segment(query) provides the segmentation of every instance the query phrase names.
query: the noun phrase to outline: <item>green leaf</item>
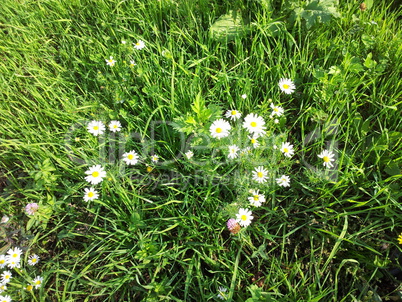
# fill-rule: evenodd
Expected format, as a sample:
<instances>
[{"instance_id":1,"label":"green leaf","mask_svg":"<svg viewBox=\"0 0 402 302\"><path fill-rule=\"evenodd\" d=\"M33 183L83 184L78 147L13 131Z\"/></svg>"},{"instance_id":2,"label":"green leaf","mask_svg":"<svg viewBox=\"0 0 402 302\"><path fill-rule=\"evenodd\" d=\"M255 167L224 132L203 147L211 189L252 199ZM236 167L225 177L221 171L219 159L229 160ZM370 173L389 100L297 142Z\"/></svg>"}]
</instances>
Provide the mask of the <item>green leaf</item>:
<instances>
[{"instance_id":1,"label":"green leaf","mask_svg":"<svg viewBox=\"0 0 402 302\"><path fill-rule=\"evenodd\" d=\"M294 14L297 16L301 17L306 21L306 25L308 29L317 24L322 23L328 23L332 17L337 18L341 16L337 11L338 0L314 0L312 1L308 1L306 6L301 8L295 9Z\"/></svg>"},{"instance_id":2,"label":"green leaf","mask_svg":"<svg viewBox=\"0 0 402 302\"><path fill-rule=\"evenodd\" d=\"M229 41L233 40L237 37L242 37L246 35L249 31L249 27L244 24L240 14L238 14L234 11L229 11L229 13L221 16L215 22L210 28L209 31L212 38L219 41Z\"/></svg>"},{"instance_id":3,"label":"green leaf","mask_svg":"<svg viewBox=\"0 0 402 302\"><path fill-rule=\"evenodd\" d=\"M367 68L371 69L376 67L377 63L375 60L372 60L372 53L369 53L366 58L364 62L364 66Z\"/></svg>"}]
</instances>

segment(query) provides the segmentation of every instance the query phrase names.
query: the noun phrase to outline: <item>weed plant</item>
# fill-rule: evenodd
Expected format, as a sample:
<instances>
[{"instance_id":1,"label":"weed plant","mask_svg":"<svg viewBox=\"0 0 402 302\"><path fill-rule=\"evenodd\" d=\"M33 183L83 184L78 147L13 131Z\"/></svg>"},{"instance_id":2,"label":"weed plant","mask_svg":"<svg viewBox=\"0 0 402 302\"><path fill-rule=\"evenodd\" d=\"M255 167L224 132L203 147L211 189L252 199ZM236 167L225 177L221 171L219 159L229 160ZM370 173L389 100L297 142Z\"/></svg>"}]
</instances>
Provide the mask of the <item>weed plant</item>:
<instances>
[{"instance_id":1,"label":"weed plant","mask_svg":"<svg viewBox=\"0 0 402 302\"><path fill-rule=\"evenodd\" d=\"M401 77L402 58L401 7L395 2L315 0L304 1L150 0L146 1L66 0L21 1L3 0L0 16L0 119L0 215L0 277L0 301L384 301L401 299L401 170L402 166ZM6 257L17 249L21 263L19 267ZM40 264L33 269L27 266L30 255L40 258ZM263 127L253 132L251 122ZM8 272L14 276L8 283L4 281Z\"/></svg>"}]
</instances>

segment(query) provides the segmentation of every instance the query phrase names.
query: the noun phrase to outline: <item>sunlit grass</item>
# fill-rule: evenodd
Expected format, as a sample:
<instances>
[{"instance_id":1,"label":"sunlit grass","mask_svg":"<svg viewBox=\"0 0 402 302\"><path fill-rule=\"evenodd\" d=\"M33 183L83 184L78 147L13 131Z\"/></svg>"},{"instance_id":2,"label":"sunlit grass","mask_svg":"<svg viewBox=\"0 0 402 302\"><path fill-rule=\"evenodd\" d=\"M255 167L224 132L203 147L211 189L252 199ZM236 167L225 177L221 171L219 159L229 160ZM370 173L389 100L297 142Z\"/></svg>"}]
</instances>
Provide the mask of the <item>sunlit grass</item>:
<instances>
[{"instance_id":1,"label":"sunlit grass","mask_svg":"<svg viewBox=\"0 0 402 302\"><path fill-rule=\"evenodd\" d=\"M37 268L44 278L43 287L32 295L19 288L17 282L6 291L14 300L35 301L217 301L220 287L224 296L233 301L351 301L399 298L400 246L397 239L402 230L400 197L401 155L401 12L395 5L375 5L362 12L354 1L344 1L337 7L340 17L307 30L304 18L293 23L287 18L295 8L285 4L268 5L270 1L62 1L6 1L0 15L0 122L0 214L11 219L0 227L2 254L15 245L42 258ZM254 159L232 163L225 158L226 150L210 160L210 149L194 149L193 165L183 155L190 143L196 141L173 127L183 116L192 115L197 97L223 111L236 108L244 115L256 113L269 120L271 102L286 109L278 125L271 128L272 140L266 139L265 147L287 141L295 147L295 155L285 160L268 148L258 154L269 163L270 171L291 176L289 189L268 184L263 192L268 200L259 208L253 209L254 220L234 236L226 229L226 222L248 198L248 189L255 189L249 181ZM249 29L229 42L215 40L208 33L216 18L232 10L242 15ZM84 202L85 173L92 165L103 165L108 175L96 187L100 199ZM334 170L326 169L318 156L325 148L335 153ZM94 119L107 125L104 134L94 137L85 127ZM290 95L281 92L277 83L283 78L292 79L297 87ZM134 150L139 154L139 163L130 167L121 160L122 154ZM41 205L41 214L32 218L25 214L24 207L33 201ZM115 120L123 124L120 132L109 132L108 123ZM132 47L140 39L146 47L140 50ZM151 161L153 153L160 157L159 164ZM108 65L111 55L116 62ZM210 128L206 121L201 127Z\"/></svg>"}]
</instances>

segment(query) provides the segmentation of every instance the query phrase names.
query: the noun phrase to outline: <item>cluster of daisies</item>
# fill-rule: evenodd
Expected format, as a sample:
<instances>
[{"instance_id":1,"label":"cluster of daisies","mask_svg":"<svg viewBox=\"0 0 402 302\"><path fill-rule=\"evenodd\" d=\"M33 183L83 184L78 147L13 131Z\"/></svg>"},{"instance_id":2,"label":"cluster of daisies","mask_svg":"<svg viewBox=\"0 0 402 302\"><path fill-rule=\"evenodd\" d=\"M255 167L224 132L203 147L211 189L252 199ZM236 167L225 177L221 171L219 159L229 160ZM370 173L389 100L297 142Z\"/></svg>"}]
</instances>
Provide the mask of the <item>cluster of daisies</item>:
<instances>
[{"instance_id":1,"label":"cluster of daisies","mask_svg":"<svg viewBox=\"0 0 402 302\"><path fill-rule=\"evenodd\" d=\"M133 43L133 45L134 49L138 50L142 50L144 47L145 49L145 45L144 41L141 40L137 40L139 41ZM111 67L113 67L117 62L118 61L114 60L113 56L110 56L109 59L105 59L107 65ZM134 60L130 60L130 67L134 67L136 64ZM120 42L123 44L127 44L128 43L124 40Z\"/></svg>"},{"instance_id":2,"label":"cluster of daisies","mask_svg":"<svg viewBox=\"0 0 402 302\"><path fill-rule=\"evenodd\" d=\"M10 248L5 255L0 255L0 269L3 270L0 276L0 294L7 292L7 286L13 277L11 269L17 269L21 268L22 256L22 250L17 247L13 248ZM24 289L31 292L34 288L37 289L41 287L43 281L43 277L37 276L29 282L24 288ZM29 256L28 261L29 266L35 266L39 261L39 256L35 254ZM9 295L0 295L0 302L8 302L13 301Z\"/></svg>"},{"instance_id":3,"label":"cluster of daisies","mask_svg":"<svg viewBox=\"0 0 402 302\"><path fill-rule=\"evenodd\" d=\"M263 117L253 113L247 114L241 122L242 113L235 109L229 109L224 114L224 118L220 118L214 121L209 128L209 132L212 138L220 140L230 136L233 128L230 122L237 122L234 127L240 127L246 130L246 134L248 141L245 147L240 145L232 144L227 146L227 159L232 160L243 155L252 153L252 150L260 147L260 141L266 136L267 130L267 124ZM252 211L246 207L240 207L235 218L228 219L227 226L232 233L237 233L241 227L248 227L253 219ZM251 179L259 185L266 183L270 177L270 172L265 166L258 166L250 173ZM265 195L257 189L253 189L249 191L250 196L248 197L249 205L255 207L260 207L266 200ZM291 158L295 152L294 146L289 142L282 142L280 146L273 146L273 148L279 150L285 158ZM275 124L279 124L279 119L284 113L284 109L280 106L275 104L269 99L272 111L269 116ZM323 160L323 165L328 168L332 168L334 160L335 154L328 150L324 150L317 156ZM282 92L289 94L293 92L296 88L294 83L289 79L282 78L279 82L279 87ZM275 177L276 184L281 187L290 187L291 178L287 175L282 175L279 177ZM190 149L186 155L189 158L193 156L193 152ZM238 133L237 128L232 132ZM240 143L244 146L244 141Z\"/></svg>"},{"instance_id":4,"label":"cluster of daisies","mask_svg":"<svg viewBox=\"0 0 402 302\"><path fill-rule=\"evenodd\" d=\"M93 200L99 199L99 194L97 190L93 186L97 185L97 184L101 183L106 176L106 172L102 166L103 165L92 165L85 173L85 179L89 184L94 185L84 189L84 195L83 199L87 202ZM101 121L94 120L88 123L87 128L88 132L96 136L102 135L105 132L106 128L105 124ZM134 165L138 164L140 160L140 155L134 150L130 150L132 151L127 152L122 155L122 160L125 164L130 165ZM109 123L108 127L110 131L115 132L120 132L122 128L122 124L118 121L114 120ZM158 163L160 157L154 153L150 158L151 162L154 164ZM146 165L147 172L151 172L153 169L151 165Z\"/></svg>"}]
</instances>

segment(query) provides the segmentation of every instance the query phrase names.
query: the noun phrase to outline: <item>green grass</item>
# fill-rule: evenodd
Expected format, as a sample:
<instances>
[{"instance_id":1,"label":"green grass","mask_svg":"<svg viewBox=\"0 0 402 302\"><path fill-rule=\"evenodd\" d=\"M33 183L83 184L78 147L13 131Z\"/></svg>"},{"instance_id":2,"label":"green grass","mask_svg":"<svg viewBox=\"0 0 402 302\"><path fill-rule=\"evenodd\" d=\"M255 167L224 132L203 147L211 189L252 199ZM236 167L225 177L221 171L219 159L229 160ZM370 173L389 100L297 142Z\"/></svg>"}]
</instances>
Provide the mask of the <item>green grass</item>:
<instances>
[{"instance_id":1,"label":"green grass","mask_svg":"<svg viewBox=\"0 0 402 302\"><path fill-rule=\"evenodd\" d=\"M336 7L340 15L327 23L307 29L304 19L292 21L289 17L302 2L223 0L178 1L28 0L5 0L0 15L0 172L0 214L10 216L9 222L0 225L1 255L15 245L23 249L25 258L36 252L41 258L40 265L13 272L14 279L5 293L18 301L217 301L219 287L226 287L228 301L370 301L401 300L399 280L393 275L401 269L401 248L396 237L402 232L401 179L402 158L401 79L402 60L401 9L397 3L377 4L362 12L355 1L344 1ZM267 201L261 208L253 208L254 221L237 235L230 235L225 223L247 199L249 189L256 188L248 173L256 163L255 158L232 165L219 153L211 160L211 148L197 149L193 165L180 156L191 140L194 144L198 139L176 131L171 124L187 114L193 115L192 106L197 98L223 111L233 107L246 114L257 113L269 121L271 99L286 110L279 126L272 126L260 155L272 172L291 175L291 188L282 188L270 183L263 188ZM209 29L219 17L231 11L246 19L248 29L228 41L218 41L209 34ZM95 164L105 165L108 176L97 188L101 196L97 201L83 202L84 172ZM119 120L123 126L122 132L95 137L87 132L86 125L90 120ZM135 149L144 159L154 153L162 157L162 164L154 165L147 159L132 167L125 166L120 159L122 153ZM326 147L336 151L336 168L328 172L316 156ZM271 147L281 141L291 142L297 151L292 159L284 160ZM278 82L282 77L294 79L297 90L289 96L280 92ZM43 287L30 294L22 289L36 274L44 277ZM32 201L40 204L40 214L32 218L25 214L24 206ZM147 47L139 52L131 45L141 38ZM111 55L118 62L111 68L105 62ZM205 148L208 135L197 129ZM200 118L201 127L208 128L212 121ZM217 149L226 143L211 140ZM145 164L151 165L154 169L147 173ZM128 67L130 60L135 60L136 66Z\"/></svg>"}]
</instances>

